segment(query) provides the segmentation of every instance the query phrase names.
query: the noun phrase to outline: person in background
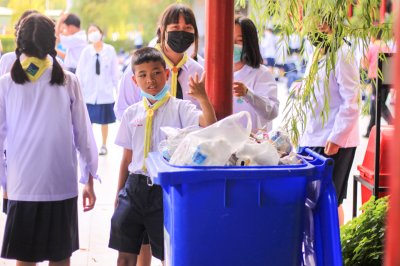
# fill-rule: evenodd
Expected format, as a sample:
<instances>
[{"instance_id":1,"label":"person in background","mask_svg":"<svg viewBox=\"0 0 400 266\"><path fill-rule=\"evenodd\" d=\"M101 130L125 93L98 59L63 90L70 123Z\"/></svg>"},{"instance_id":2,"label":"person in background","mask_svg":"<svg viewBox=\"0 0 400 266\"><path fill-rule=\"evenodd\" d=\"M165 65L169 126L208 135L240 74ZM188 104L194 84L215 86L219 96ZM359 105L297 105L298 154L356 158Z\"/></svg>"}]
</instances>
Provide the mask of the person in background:
<instances>
[{"instance_id":1,"label":"person in background","mask_svg":"<svg viewBox=\"0 0 400 266\"><path fill-rule=\"evenodd\" d=\"M263 64L263 60L260 51L258 41L257 30L254 24L248 17L238 16L235 19L234 34L234 52L233 67L234 71L233 94L233 112L248 111L251 115L254 134L258 129L262 129L267 132L272 129L272 120L278 116L279 108L279 102L277 98L277 85L273 76Z\"/></svg>"},{"instance_id":2,"label":"person in background","mask_svg":"<svg viewBox=\"0 0 400 266\"><path fill-rule=\"evenodd\" d=\"M50 265L70 265L71 254L79 248L78 223L78 199L77 154L79 154L81 181L84 185L83 192L83 210L88 211L94 208L96 199L93 186L93 179L97 177L97 156L94 138L78 81L74 75L64 71L56 59L57 53L55 49L55 26L52 20L42 14L36 13L28 16L19 25L17 37L16 60L10 72L0 77L0 151L7 138L7 161L0 162L0 179L6 181L9 203L1 253L1 257L17 260L16 266L34 265L38 262L48 260Z\"/></svg>"},{"instance_id":3,"label":"person in background","mask_svg":"<svg viewBox=\"0 0 400 266\"><path fill-rule=\"evenodd\" d=\"M366 130L366 134L362 136L368 138L370 134L372 128L376 122L376 97L378 70L378 61L379 53L388 53L392 51L388 44L381 39L382 35L382 31L380 31L375 38L371 37L371 41L366 55L362 62L363 68L367 69L368 81L372 86L372 90L370 106L370 120ZM393 117L386 103L390 90L390 86L386 84L383 84L380 89L382 96L381 111L382 117L386 120L388 124L393 124Z\"/></svg>"},{"instance_id":4,"label":"person in background","mask_svg":"<svg viewBox=\"0 0 400 266\"><path fill-rule=\"evenodd\" d=\"M91 123L100 124L102 135L102 145L98 155L106 155L108 152L107 148L108 124L114 123L116 119L113 109L114 107L114 96L118 83L118 58L114 47L103 42L103 32L98 26L91 24L88 29L88 39L90 43L82 52L77 66L76 73L82 87L84 97L90 117Z\"/></svg>"},{"instance_id":5,"label":"person in background","mask_svg":"<svg viewBox=\"0 0 400 266\"><path fill-rule=\"evenodd\" d=\"M194 76L197 72L200 76L203 71L203 67L192 58L197 55L198 43L198 31L195 17L193 12L187 5L181 4L173 4L168 6L161 16L159 27L157 31L157 42L155 47L161 51L167 64L167 68L172 71L168 83L170 84L172 96L183 99L190 100L198 106L198 104L194 98L187 94L189 88L188 84L189 80L189 76ZM140 90L132 81L132 72L131 67L128 67L122 77L119 86L118 94L114 110L117 119L121 119L123 112L131 105L141 100ZM191 45L195 45L192 54L187 53Z\"/></svg>"},{"instance_id":6,"label":"person in background","mask_svg":"<svg viewBox=\"0 0 400 266\"><path fill-rule=\"evenodd\" d=\"M159 128L167 126L177 128L199 125L205 127L216 122L215 112L204 89L204 74L200 82L197 75L190 79L190 86L188 93L198 100L202 111L198 110L195 105L188 101L172 97L167 82L170 71L166 66L162 53L154 48L146 47L136 51L132 58L133 81L141 89L143 98L141 102L135 103L124 112L115 143L123 148L123 157L121 161L115 208L111 223L109 247L118 250L117 266L137 265L138 254L141 253L142 245L145 234L148 235L153 256L164 261L163 221L163 199L161 186L151 184L145 165L145 160L149 152L157 150L159 142L166 137Z\"/></svg>"},{"instance_id":7,"label":"person in background","mask_svg":"<svg viewBox=\"0 0 400 266\"><path fill-rule=\"evenodd\" d=\"M57 22L56 26L56 30L57 44L61 43L62 47L66 49L65 53L61 50L57 50L58 56L64 60L64 67L73 73L75 73L78 62L82 51L87 45L86 34L80 27L80 19L77 15L70 13L72 14L62 14Z\"/></svg>"},{"instance_id":8,"label":"person in background","mask_svg":"<svg viewBox=\"0 0 400 266\"><path fill-rule=\"evenodd\" d=\"M304 132L300 139L300 147L308 147L322 155L334 159L334 166L332 178L336 191L338 206L339 223L341 226L344 222L344 216L342 204L347 194L347 186L349 175L355 154L356 148L359 144L359 120L360 108L359 104L360 90L360 85L358 64L352 52L352 49L345 40L340 40L340 45L337 51L334 68L327 73L327 59L330 55L331 51L328 34L333 34L332 27L334 22L329 20L327 14L327 18L318 26L318 32L309 36L310 41L316 48L313 56L318 62L318 70L315 77L313 86L314 90L314 97L311 97L310 102L311 108L305 109L306 115L306 123ZM314 60L309 60L305 74L306 78L310 73L310 69ZM325 108L329 110L326 117L321 115Z\"/></svg>"},{"instance_id":9,"label":"person in background","mask_svg":"<svg viewBox=\"0 0 400 266\"><path fill-rule=\"evenodd\" d=\"M143 40L142 33L138 30L139 31L135 31L134 35L134 39L135 49L139 49L142 48L143 44Z\"/></svg>"},{"instance_id":10,"label":"person in background","mask_svg":"<svg viewBox=\"0 0 400 266\"><path fill-rule=\"evenodd\" d=\"M272 26L270 26L265 29L262 41L260 46L261 50L262 58L263 56L264 63L270 71L272 73L274 73L275 60L276 50L276 42L277 37L274 35Z\"/></svg>"}]
</instances>

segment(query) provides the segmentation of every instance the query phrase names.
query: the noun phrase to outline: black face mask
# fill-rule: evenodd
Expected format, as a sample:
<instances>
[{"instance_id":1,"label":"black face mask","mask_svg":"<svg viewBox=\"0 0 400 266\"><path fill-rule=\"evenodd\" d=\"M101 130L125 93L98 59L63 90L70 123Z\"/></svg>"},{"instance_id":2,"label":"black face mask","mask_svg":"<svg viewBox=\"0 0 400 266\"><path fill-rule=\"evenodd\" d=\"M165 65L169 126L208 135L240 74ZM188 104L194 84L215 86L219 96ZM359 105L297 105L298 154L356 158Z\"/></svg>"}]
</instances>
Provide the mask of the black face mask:
<instances>
[{"instance_id":1,"label":"black face mask","mask_svg":"<svg viewBox=\"0 0 400 266\"><path fill-rule=\"evenodd\" d=\"M308 33L308 39L313 46L316 47L320 47L325 49L326 52L329 48L328 37L326 33L318 32L314 32L316 33Z\"/></svg>"},{"instance_id":2,"label":"black face mask","mask_svg":"<svg viewBox=\"0 0 400 266\"><path fill-rule=\"evenodd\" d=\"M186 51L194 41L195 38L194 33L192 33L184 31L169 31L168 34L168 38L167 43L170 48L175 52L178 53L182 53Z\"/></svg>"}]
</instances>

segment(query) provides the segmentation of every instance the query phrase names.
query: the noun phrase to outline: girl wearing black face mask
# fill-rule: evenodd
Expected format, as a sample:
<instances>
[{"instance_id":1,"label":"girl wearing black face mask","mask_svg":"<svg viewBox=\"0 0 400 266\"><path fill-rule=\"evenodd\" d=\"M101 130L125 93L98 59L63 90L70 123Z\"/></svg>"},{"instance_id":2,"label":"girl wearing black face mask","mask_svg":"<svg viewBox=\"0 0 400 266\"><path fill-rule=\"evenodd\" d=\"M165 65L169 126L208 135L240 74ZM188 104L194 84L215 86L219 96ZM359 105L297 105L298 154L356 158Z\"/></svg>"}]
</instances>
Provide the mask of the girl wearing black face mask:
<instances>
[{"instance_id":1,"label":"girl wearing black face mask","mask_svg":"<svg viewBox=\"0 0 400 266\"><path fill-rule=\"evenodd\" d=\"M188 85L190 76L194 76L196 72L200 77L203 72L203 67L192 58L196 58L198 47L198 31L195 17L193 12L187 5L181 4L172 4L165 10L161 16L157 33L157 41L156 48L161 51L167 64L167 68L171 70L171 73L168 82L171 94L176 97L192 101L195 105L199 106L198 102L187 93L189 89ZM132 104L141 100L140 89L135 87L131 79L133 74L130 66L124 73L119 86L119 90L117 100L115 104L114 111L119 120L122 116L123 112ZM190 54L187 52L190 46L194 47L193 52Z\"/></svg>"},{"instance_id":2,"label":"girl wearing black face mask","mask_svg":"<svg viewBox=\"0 0 400 266\"><path fill-rule=\"evenodd\" d=\"M198 47L198 33L197 26L193 11L188 6L180 4L172 4L163 13L160 21L158 34L157 47L163 54L168 66L171 70L171 79L170 83L171 89L171 94L177 97L187 98L186 93L188 89L186 78L187 80L190 75L204 71L197 66L199 66L192 58L196 56ZM194 42L194 50L192 56L185 53Z\"/></svg>"}]
</instances>

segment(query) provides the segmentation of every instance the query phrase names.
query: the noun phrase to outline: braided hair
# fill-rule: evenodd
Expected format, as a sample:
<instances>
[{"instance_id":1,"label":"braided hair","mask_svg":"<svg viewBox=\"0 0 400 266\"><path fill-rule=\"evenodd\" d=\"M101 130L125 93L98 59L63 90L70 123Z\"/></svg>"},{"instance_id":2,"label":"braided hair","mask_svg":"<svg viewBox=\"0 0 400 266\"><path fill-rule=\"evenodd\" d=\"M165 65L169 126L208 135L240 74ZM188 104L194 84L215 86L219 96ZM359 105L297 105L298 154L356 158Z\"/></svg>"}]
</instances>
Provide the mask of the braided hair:
<instances>
[{"instance_id":1,"label":"braided hair","mask_svg":"<svg viewBox=\"0 0 400 266\"><path fill-rule=\"evenodd\" d=\"M56 39L55 34L55 25L53 21L46 16L39 13L34 13L25 18L21 23L18 30L16 42L18 43L15 51L17 58L13 65L11 72L12 80L18 84L23 84L30 81L20 62L20 57L22 53L30 57L36 57L40 59L45 59L49 54L53 59L53 64L50 84L64 85L65 79L65 74L62 68L56 59L57 53L55 49L55 43Z\"/></svg>"}]
</instances>

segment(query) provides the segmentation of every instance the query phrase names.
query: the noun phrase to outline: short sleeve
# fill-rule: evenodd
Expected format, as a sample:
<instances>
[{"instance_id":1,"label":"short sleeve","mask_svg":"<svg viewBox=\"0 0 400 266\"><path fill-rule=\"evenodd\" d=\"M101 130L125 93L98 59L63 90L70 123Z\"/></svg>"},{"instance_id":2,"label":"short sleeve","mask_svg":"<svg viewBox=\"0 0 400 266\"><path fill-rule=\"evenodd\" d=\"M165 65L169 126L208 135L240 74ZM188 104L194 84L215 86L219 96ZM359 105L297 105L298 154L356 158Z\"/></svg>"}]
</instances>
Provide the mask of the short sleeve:
<instances>
[{"instance_id":1,"label":"short sleeve","mask_svg":"<svg viewBox=\"0 0 400 266\"><path fill-rule=\"evenodd\" d=\"M132 131L129 127L130 121L130 114L129 116L130 110L127 110L123 115L122 117L120 126L115 140L115 144L122 147L127 149L132 150Z\"/></svg>"},{"instance_id":2,"label":"short sleeve","mask_svg":"<svg viewBox=\"0 0 400 266\"><path fill-rule=\"evenodd\" d=\"M183 100L179 101L179 115L182 127L182 128L199 125L200 117L202 113L194 104L187 100Z\"/></svg>"}]
</instances>

